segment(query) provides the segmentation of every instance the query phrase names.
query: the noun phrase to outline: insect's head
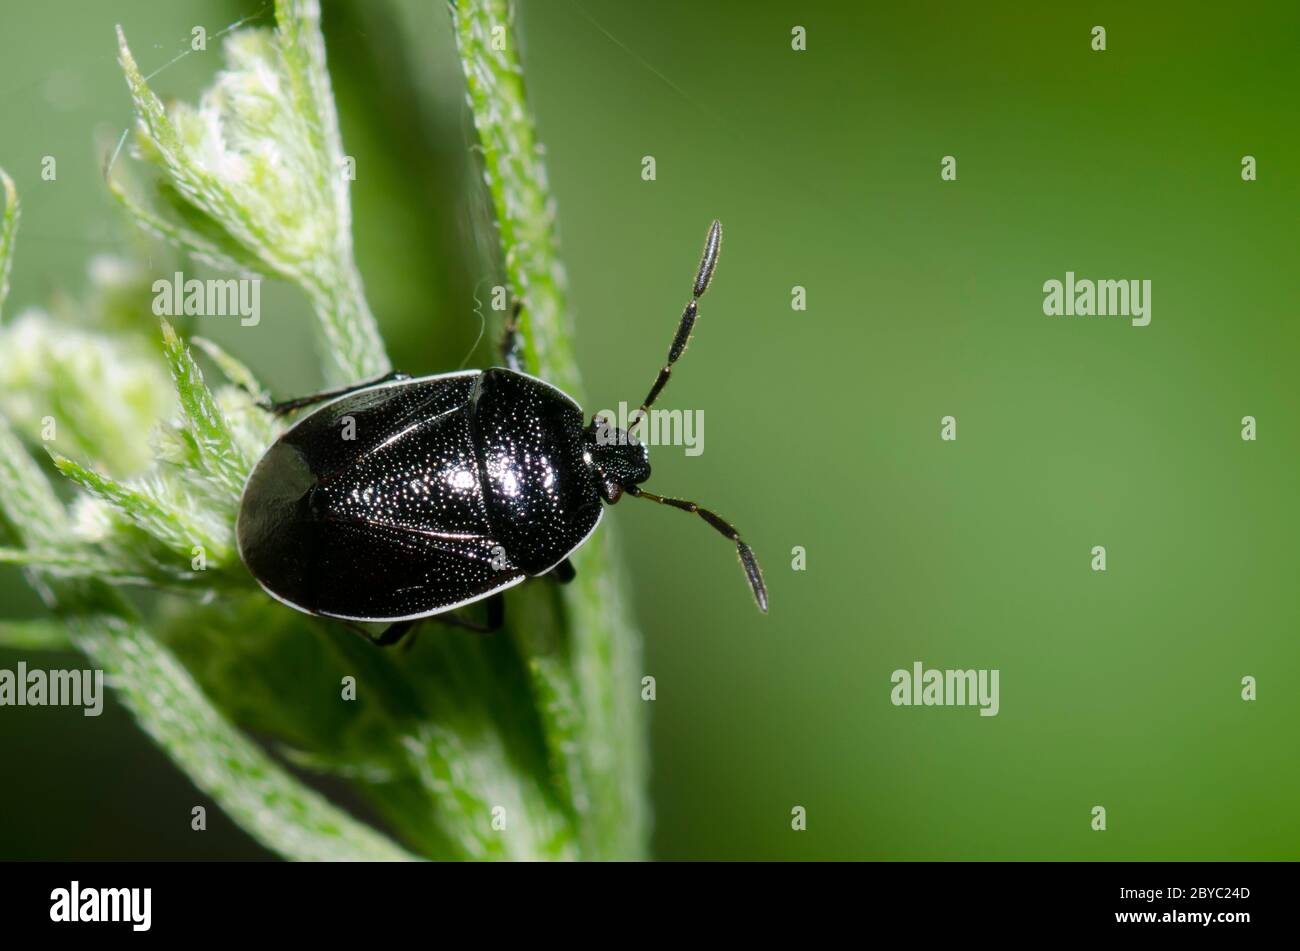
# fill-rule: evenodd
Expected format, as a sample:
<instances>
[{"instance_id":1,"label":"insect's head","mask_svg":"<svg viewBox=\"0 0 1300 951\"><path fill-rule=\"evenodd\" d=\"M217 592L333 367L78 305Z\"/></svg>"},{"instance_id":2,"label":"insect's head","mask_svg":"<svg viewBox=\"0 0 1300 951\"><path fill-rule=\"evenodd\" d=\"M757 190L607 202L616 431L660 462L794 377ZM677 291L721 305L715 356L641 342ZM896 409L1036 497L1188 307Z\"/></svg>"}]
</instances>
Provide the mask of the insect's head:
<instances>
[{"instance_id":1,"label":"insect's head","mask_svg":"<svg viewBox=\"0 0 1300 951\"><path fill-rule=\"evenodd\" d=\"M596 472L601 497L606 503L615 504L626 490L647 480L651 473L648 448L628 432L618 428L601 416L594 416L584 433L584 457Z\"/></svg>"}]
</instances>

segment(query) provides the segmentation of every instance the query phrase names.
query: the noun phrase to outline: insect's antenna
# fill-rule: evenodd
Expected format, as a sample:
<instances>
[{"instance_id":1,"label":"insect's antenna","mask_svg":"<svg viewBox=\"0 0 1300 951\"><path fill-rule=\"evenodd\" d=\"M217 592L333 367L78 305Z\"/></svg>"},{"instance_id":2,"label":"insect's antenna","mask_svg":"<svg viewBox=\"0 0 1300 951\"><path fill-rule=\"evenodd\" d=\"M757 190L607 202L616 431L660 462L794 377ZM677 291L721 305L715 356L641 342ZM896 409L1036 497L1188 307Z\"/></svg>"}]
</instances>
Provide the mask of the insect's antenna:
<instances>
[{"instance_id":1,"label":"insect's antenna","mask_svg":"<svg viewBox=\"0 0 1300 951\"><path fill-rule=\"evenodd\" d=\"M701 260L693 286L692 297L685 308L669 351L667 363L660 371L656 380L639 409L639 415L629 428L634 427L646 414L670 379L673 365L687 347L698 313L698 302L708 288L719 257L722 234L720 222L715 219L710 226Z\"/></svg>"},{"instance_id":2,"label":"insect's antenna","mask_svg":"<svg viewBox=\"0 0 1300 951\"><path fill-rule=\"evenodd\" d=\"M760 566L751 548L740 538L736 528L716 514L692 501L660 496L642 489L635 485L627 485L624 490L631 495L680 509L697 515L725 537L736 543L738 555L754 597L760 610L766 614L768 610L768 597Z\"/></svg>"}]
</instances>

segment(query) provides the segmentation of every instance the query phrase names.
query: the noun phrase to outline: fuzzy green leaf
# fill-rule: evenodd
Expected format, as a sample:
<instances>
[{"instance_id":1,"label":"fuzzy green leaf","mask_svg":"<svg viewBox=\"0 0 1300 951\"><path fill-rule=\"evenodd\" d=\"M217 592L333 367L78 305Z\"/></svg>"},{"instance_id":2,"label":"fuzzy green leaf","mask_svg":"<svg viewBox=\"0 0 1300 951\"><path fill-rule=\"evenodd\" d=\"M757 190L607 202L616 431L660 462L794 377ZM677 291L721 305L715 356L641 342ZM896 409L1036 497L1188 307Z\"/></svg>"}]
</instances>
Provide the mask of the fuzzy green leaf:
<instances>
[{"instance_id":1,"label":"fuzzy green leaf","mask_svg":"<svg viewBox=\"0 0 1300 951\"><path fill-rule=\"evenodd\" d=\"M26 451L5 418L0 415L0 509L13 536L26 545L53 548L58 548L67 543L71 535L67 512L56 496L45 475Z\"/></svg>"},{"instance_id":2,"label":"fuzzy green leaf","mask_svg":"<svg viewBox=\"0 0 1300 951\"><path fill-rule=\"evenodd\" d=\"M201 523L192 509L164 502L158 483L143 482L133 486L122 483L55 453L50 453L55 465L66 476L96 497L110 504L132 522L187 561L192 557L194 546L201 546L211 561L220 562L229 559L229 543L212 534L210 527Z\"/></svg>"},{"instance_id":3,"label":"fuzzy green leaf","mask_svg":"<svg viewBox=\"0 0 1300 951\"><path fill-rule=\"evenodd\" d=\"M15 237L20 216L20 203L12 180L4 170L0 167L0 192L3 198L3 207L0 211L0 316L2 316L4 306L8 293Z\"/></svg>"},{"instance_id":4,"label":"fuzzy green leaf","mask_svg":"<svg viewBox=\"0 0 1300 951\"><path fill-rule=\"evenodd\" d=\"M141 552L120 553L116 558L88 546L76 549L49 549L0 547L0 564L11 564L38 569L43 574L54 578L99 580L115 585L148 586L165 590L192 591L203 586L200 581L207 582L208 589L221 580L217 574L201 576L194 572L152 562Z\"/></svg>"},{"instance_id":5,"label":"fuzzy green leaf","mask_svg":"<svg viewBox=\"0 0 1300 951\"><path fill-rule=\"evenodd\" d=\"M225 418L204 381L202 374L189 351L169 323L165 319L162 323L165 353L180 401L203 466L231 496L232 500L238 498L251 465L234 441Z\"/></svg>"},{"instance_id":6,"label":"fuzzy green leaf","mask_svg":"<svg viewBox=\"0 0 1300 951\"><path fill-rule=\"evenodd\" d=\"M174 189L159 187L158 191L163 198L172 200L154 203L135 197L121 179L121 173L110 173L106 179L109 192L144 230L159 238L185 250L195 259L221 270L243 273L256 273L261 265L258 259L238 244L210 219L183 203Z\"/></svg>"},{"instance_id":7,"label":"fuzzy green leaf","mask_svg":"<svg viewBox=\"0 0 1300 951\"><path fill-rule=\"evenodd\" d=\"M113 568L107 561L91 552L83 550L59 550L0 547L0 563L36 566L54 572L65 572L76 576L94 577L104 574L113 574Z\"/></svg>"},{"instance_id":8,"label":"fuzzy green leaf","mask_svg":"<svg viewBox=\"0 0 1300 951\"><path fill-rule=\"evenodd\" d=\"M176 396L154 349L143 336L88 330L31 307L0 327L0 408L30 442L40 441L65 454L91 458L117 477L136 475L152 464L154 456L148 435L160 419L172 413Z\"/></svg>"},{"instance_id":9,"label":"fuzzy green leaf","mask_svg":"<svg viewBox=\"0 0 1300 951\"><path fill-rule=\"evenodd\" d=\"M319 25L318 0L282 0L276 4L277 30L243 29L228 35L223 46L227 66L196 106L177 104L168 111L143 78L119 27L119 57L136 110L142 143L139 153L162 171L177 197L168 213L153 211L118 187L118 196L144 225L209 260L245 266L249 263L298 283L312 302L327 346L329 376L345 381L381 375L391 369L353 258L349 188Z\"/></svg>"}]
</instances>

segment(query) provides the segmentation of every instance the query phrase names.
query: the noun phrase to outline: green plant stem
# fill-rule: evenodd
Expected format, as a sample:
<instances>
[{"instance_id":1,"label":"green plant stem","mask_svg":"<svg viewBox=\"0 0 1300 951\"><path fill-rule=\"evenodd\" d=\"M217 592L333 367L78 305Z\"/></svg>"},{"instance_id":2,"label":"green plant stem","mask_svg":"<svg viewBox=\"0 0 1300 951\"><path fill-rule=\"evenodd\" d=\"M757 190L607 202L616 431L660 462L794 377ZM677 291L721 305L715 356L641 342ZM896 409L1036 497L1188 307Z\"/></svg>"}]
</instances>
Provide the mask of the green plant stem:
<instances>
[{"instance_id":1,"label":"green plant stem","mask_svg":"<svg viewBox=\"0 0 1300 951\"><path fill-rule=\"evenodd\" d=\"M572 344L574 331L565 300L567 278L559 258L555 227L555 203L547 192L544 158L527 101L509 4L504 0L457 0L453 8L456 35L469 92L475 126L482 146L487 183L496 213L511 295L522 302L526 316L521 326L524 362L534 372L570 393L581 396L581 382ZM494 39L493 28L503 30Z\"/></svg>"},{"instance_id":2,"label":"green plant stem","mask_svg":"<svg viewBox=\"0 0 1300 951\"><path fill-rule=\"evenodd\" d=\"M4 170L0 168L0 198L3 202L0 206L0 315L3 315L3 310L9 289L9 280L12 262L14 238L20 216L20 204L12 180Z\"/></svg>"},{"instance_id":3,"label":"green plant stem","mask_svg":"<svg viewBox=\"0 0 1300 951\"><path fill-rule=\"evenodd\" d=\"M312 117L309 127L315 148L326 157L327 182L321 183L321 193L329 195L334 203L333 216L339 225L336 231L333 264L309 280L308 292L325 334L334 373L344 382L377 377L393 369L367 302L353 254L349 181L343 173L344 154L320 26L320 0L276 0L277 33L293 87L293 95L302 114Z\"/></svg>"},{"instance_id":4,"label":"green plant stem","mask_svg":"<svg viewBox=\"0 0 1300 951\"><path fill-rule=\"evenodd\" d=\"M551 756L557 783L569 793L586 858L643 858L648 825L644 790L646 737L641 690L640 636L631 619L610 525L606 524L573 558L579 578L563 591L560 623L567 636L567 652L554 650L542 637L517 635L534 680L534 690L552 741ZM507 278L512 292L523 304L521 329L524 364L530 371L579 397L582 389L573 346L573 326L565 298L567 279L559 258L555 227L555 204L548 192L543 156L527 101L510 7L506 0L456 0L452 7L455 32L476 127L482 147L487 183L498 221Z\"/></svg>"},{"instance_id":5,"label":"green plant stem","mask_svg":"<svg viewBox=\"0 0 1300 951\"><path fill-rule=\"evenodd\" d=\"M377 325L364 294L360 274L350 257L337 265L329 281L311 281L306 288L323 335L327 354L326 377L333 382L348 383L384 376L393 369L377 330Z\"/></svg>"},{"instance_id":6,"label":"green plant stem","mask_svg":"<svg viewBox=\"0 0 1300 951\"><path fill-rule=\"evenodd\" d=\"M0 621L0 647L9 650L37 650L48 651L73 650L73 645L65 625L56 620L48 618L18 621Z\"/></svg>"}]
</instances>

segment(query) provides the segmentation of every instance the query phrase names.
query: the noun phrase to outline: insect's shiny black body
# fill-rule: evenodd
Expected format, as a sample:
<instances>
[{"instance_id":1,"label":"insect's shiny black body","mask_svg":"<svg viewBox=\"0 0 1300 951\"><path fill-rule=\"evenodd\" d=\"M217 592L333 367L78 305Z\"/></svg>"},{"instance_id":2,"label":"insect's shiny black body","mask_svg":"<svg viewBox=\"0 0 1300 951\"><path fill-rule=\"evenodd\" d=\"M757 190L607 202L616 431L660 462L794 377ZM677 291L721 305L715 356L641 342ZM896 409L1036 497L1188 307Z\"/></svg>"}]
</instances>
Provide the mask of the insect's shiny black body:
<instances>
[{"instance_id":1,"label":"insect's shiny black body","mask_svg":"<svg viewBox=\"0 0 1300 951\"><path fill-rule=\"evenodd\" d=\"M311 613L362 621L405 621L457 607L551 570L586 539L604 514L590 450L586 449L581 409L567 395L538 379L503 368L380 384L334 400L289 429L262 458L248 481L238 527L239 549L249 569L273 596Z\"/></svg>"},{"instance_id":2,"label":"insect's shiny black body","mask_svg":"<svg viewBox=\"0 0 1300 951\"><path fill-rule=\"evenodd\" d=\"M352 621L392 623L376 643L392 643L417 619L436 616L461 626L478 627L447 612L486 598L489 630L502 621L500 592L534 575L553 574L563 582L574 575L567 557L585 542L602 518L603 508L627 494L693 513L733 542L759 608L767 611L767 593L755 555L729 522L691 501L656 495L639 487L651 475L647 449L628 434L595 417L584 427L581 407L560 389L520 371L516 355L518 306L504 337L505 367L412 379L400 375L266 407L277 414L325 403L289 429L264 453L245 486L236 529L240 553L252 574L271 595L304 612ZM666 385L698 318L698 301L708 288L720 249L721 227L714 221L688 303L663 366L640 409L643 416Z\"/></svg>"}]
</instances>

